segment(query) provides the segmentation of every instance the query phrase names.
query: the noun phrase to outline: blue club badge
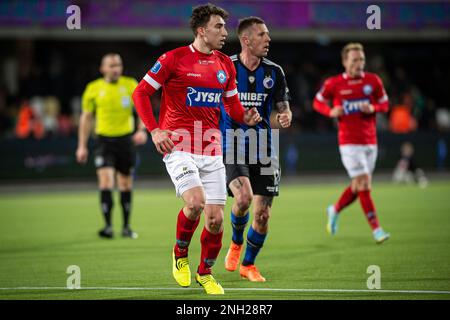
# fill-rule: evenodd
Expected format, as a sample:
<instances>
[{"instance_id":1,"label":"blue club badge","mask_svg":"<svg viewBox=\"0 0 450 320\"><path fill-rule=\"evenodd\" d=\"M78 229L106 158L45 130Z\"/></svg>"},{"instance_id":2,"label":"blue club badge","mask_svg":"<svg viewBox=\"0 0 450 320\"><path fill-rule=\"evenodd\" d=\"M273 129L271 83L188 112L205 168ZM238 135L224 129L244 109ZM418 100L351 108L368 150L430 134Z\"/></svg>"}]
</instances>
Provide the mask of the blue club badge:
<instances>
[{"instance_id":1,"label":"blue club badge","mask_svg":"<svg viewBox=\"0 0 450 320\"><path fill-rule=\"evenodd\" d=\"M363 93L366 95L370 95L372 93L373 89L371 85L368 84L364 86L363 89Z\"/></svg>"},{"instance_id":2,"label":"blue club badge","mask_svg":"<svg viewBox=\"0 0 450 320\"><path fill-rule=\"evenodd\" d=\"M217 73L217 78L220 83L223 84L225 83L227 78L226 74L223 70L219 70Z\"/></svg>"}]
</instances>

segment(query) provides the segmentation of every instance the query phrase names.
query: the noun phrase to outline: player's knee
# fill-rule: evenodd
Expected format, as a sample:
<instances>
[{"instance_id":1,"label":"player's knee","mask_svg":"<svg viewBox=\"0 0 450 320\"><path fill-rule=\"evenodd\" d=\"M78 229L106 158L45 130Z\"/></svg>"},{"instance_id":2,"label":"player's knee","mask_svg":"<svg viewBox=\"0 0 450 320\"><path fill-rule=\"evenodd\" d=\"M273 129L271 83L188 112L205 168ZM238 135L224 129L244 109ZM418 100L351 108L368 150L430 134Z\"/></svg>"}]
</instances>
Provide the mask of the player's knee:
<instances>
[{"instance_id":1,"label":"player's knee","mask_svg":"<svg viewBox=\"0 0 450 320\"><path fill-rule=\"evenodd\" d=\"M237 203L236 201L238 207L241 212L246 212L249 208L253 199L252 195L248 193L240 193L236 199Z\"/></svg>"},{"instance_id":2,"label":"player's knee","mask_svg":"<svg viewBox=\"0 0 450 320\"><path fill-rule=\"evenodd\" d=\"M104 179L99 181L99 187L101 190L106 189L113 189L114 187L114 181L112 180Z\"/></svg>"},{"instance_id":3,"label":"player's knee","mask_svg":"<svg viewBox=\"0 0 450 320\"><path fill-rule=\"evenodd\" d=\"M356 180L356 191L360 192L365 191L370 191L371 187L370 183L370 179L368 176L364 176L359 178Z\"/></svg>"},{"instance_id":4,"label":"player's knee","mask_svg":"<svg viewBox=\"0 0 450 320\"><path fill-rule=\"evenodd\" d=\"M223 217L219 215L215 215L217 216L212 217L207 220L208 228L211 232L215 233L219 233L222 227L223 223Z\"/></svg>"},{"instance_id":5,"label":"player's knee","mask_svg":"<svg viewBox=\"0 0 450 320\"><path fill-rule=\"evenodd\" d=\"M200 215L204 208L205 204L205 200L202 197L198 197L195 196L191 197L186 205L186 206L190 214L195 215L195 216Z\"/></svg>"}]
</instances>

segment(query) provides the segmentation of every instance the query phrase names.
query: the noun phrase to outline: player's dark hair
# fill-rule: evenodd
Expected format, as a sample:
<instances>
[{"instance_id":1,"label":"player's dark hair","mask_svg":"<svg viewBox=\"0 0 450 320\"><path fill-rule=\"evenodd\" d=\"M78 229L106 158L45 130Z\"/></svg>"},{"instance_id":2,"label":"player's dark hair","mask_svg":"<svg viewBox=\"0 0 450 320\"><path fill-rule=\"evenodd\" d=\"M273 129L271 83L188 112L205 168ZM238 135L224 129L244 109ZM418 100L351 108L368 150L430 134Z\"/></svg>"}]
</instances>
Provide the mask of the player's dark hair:
<instances>
[{"instance_id":1,"label":"player's dark hair","mask_svg":"<svg viewBox=\"0 0 450 320\"><path fill-rule=\"evenodd\" d=\"M250 16L239 20L239 23L237 29L237 33L239 37L241 36L244 31L250 27L255 24L265 24L264 20L258 17L254 16Z\"/></svg>"},{"instance_id":2,"label":"player's dark hair","mask_svg":"<svg viewBox=\"0 0 450 320\"><path fill-rule=\"evenodd\" d=\"M206 26L210 19L211 15L217 15L221 17L225 20L228 18L228 12L225 10L217 6L210 3L194 7L192 13L190 20L190 26L195 35L197 35L197 28Z\"/></svg>"}]
</instances>

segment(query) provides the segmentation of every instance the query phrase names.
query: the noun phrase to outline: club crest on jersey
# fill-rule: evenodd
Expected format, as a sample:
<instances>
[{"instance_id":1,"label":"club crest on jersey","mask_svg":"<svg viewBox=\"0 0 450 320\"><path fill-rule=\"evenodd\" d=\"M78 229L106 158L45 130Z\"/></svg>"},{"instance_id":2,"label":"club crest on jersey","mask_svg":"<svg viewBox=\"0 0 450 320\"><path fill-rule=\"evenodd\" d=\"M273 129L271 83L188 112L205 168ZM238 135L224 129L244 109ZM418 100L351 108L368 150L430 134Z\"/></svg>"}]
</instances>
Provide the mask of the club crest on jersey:
<instances>
[{"instance_id":1,"label":"club crest on jersey","mask_svg":"<svg viewBox=\"0 0 450 320\"><path fill-rule=\"evenodd\" d=\"M363 93L366 95L370 95L372 93L373 89L371 85L367 84L368 85L364 85L363 88Z\"/></svg>"},{"instance_id":2,"label":"club crest on jersey","mask_svg":"<svg viewBox=\"0 0 450 320\"><path fill-rule=\"evenodd\" d=\"M224 84L226 82L227 76L226 78L226 74L223 70L219 70L217 73L217 78L219 82L219 83Z\"/></svg>"},{"instance_id":3,"label":"club crest on jersey","mask_svg":"<svg viewBox=\"0 0 450 320\"><path fill-rule=\"evenodd\" d=\"M223 90L221 89L210 88L194 87L188 87L186 97L186 105L190 107L219 107L221 101Z\"/></svg>"},{"instance_id":4,"label":"club crest on jersey","mask_svg":"<svg viewBox=\"0 0 450 320\"><path fill-rule=\"evenodd\" d=\"M270 89L272 88L274 84L274 80L269 76L267 77L265 77L263 81L263 84L266 89Z\"/></svg>"},{"instance_id":5,"label":"club crest on jersey","mask_svg":"<svg viewBox=\"0 0 450 320\"><path fill-rule=\"evenodd\" d=\"M161 68L162 65L161 64L158 60L151 69L150 71L155 74L157 74Z\"/></svg>"},{"instance_id":6,"label":"club crest on jersey","mask_svg":"<svg viewBox=\"0 0 450 320\"><path fill-rule=\"evenodd\" d=\"M368 99L356 99L352 100L345 100L341 101L343 102L342 104L344 111L345 114L350 114L358 112L360 112L360 108L362 104L366 103L370 103L370 100Z\"/></svg>"}]
</instances>

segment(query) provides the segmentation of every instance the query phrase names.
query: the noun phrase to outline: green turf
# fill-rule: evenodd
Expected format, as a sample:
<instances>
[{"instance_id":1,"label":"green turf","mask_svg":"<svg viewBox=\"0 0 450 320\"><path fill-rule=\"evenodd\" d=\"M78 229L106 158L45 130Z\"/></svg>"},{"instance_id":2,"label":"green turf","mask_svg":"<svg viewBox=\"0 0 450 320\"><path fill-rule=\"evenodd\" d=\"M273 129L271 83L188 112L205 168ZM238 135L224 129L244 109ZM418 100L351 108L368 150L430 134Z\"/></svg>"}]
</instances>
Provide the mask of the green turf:
<instances>
[{"instance_id":1,"label":"green turf","mask_svg":"<svg viewBox=\"0 0 450 320\"><path fill-rule=\"evenodd\" d=\"M341 214L338 235L331 237L325 231L325 207L336 200L344 186L335 184L282 186L281 195L274 203L269 235L256 263L269 282L256 284L240 279L238 274L227 272L222 264L230 238L229 201L225 210L225 224L224 245L214 269L215 276L225 288L274 288L327 289L367 289L367 266L378 265L381 269L381 287L386 290L450 290L450 182L437 182L424 189L413 186L397 186L379 183L375 184L373 195L383 227L392 234L392 239L381 245L375 245L359 203L355 203ZM102 223L98 207L96 192L68 192L29 194L0 194L0 288L35 287L65 287L67 278L66 269L69 265L78 265L81 269L81 287L121 287L176 288L171 272L171 251L174 241L176 216L182 204L176 199L172 190L137 190L134 195L133 226L140 236L138 240L130 240L117 237L113 240L98 239L96 233ZM250 291L229 291L222 297L207 297L193 280L191 287L196 290L161 290L135 291L49 289L43 290L0 290L0 299L265 299L450 299L450 294L384 293L380 292L346 293ZM190 250L191 267L195 271L199 258L199 228L193 238ZM120 234L121 214L116 193L116 205L114 211L115 233Z\"/></svg>"}]
</instances>

